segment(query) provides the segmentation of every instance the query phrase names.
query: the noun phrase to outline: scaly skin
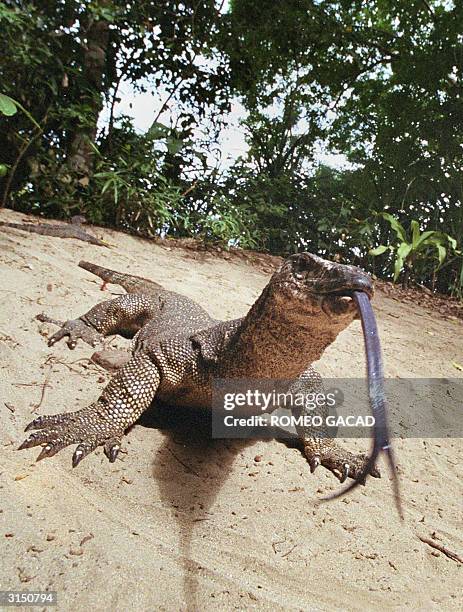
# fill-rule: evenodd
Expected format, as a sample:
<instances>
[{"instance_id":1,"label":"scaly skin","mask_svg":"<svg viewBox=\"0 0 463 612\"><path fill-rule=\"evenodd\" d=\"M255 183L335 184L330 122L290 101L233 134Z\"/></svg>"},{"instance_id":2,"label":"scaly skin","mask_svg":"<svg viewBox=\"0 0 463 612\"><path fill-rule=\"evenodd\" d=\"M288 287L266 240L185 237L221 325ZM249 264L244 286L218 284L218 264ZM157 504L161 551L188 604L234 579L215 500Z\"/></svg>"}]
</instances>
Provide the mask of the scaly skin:
<instances>
[{"instance_id":1,"label":"scaly skin","mask_svg":"<svg viewBox=\"0 0 463 612\"><path fill-rule=\"evenodd\" d=\"M216 321L195 302L186 297L164 289L158 284L143 278L116 272L85 262L78 264L108 282L121 285L129 293L97 305L76 320L67 321L49 340L50 346L65 337L71 350L80 339L94 346L106 335L117 334L133 338L131 358L115 374L97 402L79 412L38 417L26 429L38 429L19 448L43 447L38 459L51 456L69 444L78 444L72 460L74 466L101 444L111 462L116 459L124 433L150 405L154 398L173 406L202 407L211 405L213 380L219 378L270 378L292 380L306 391L321 388L321 378L310 366L358 314L353 300L345 294L355 290L373 294L371 278L358 268L328 262L306 252L288 258L274 275L246 317L231 321ZM333 439L316 436L312 430L299 428L298 433L312 472L320 463L342 480L361 477L367 461L366 455L355 455L339 447ZM374 466L369 472L375 477L380 474Z\"/></svg>"}]
</instances>

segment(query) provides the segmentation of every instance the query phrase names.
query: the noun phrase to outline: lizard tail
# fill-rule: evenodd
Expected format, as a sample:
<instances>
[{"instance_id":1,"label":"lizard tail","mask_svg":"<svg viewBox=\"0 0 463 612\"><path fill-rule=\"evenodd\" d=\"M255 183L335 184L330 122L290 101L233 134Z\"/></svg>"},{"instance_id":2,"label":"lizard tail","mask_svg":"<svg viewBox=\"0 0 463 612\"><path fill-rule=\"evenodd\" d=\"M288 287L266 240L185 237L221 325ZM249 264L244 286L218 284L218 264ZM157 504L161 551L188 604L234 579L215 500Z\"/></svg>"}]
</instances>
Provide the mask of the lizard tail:
<instances>
[{"instance_id":1,"label":"lizard tail","mask_svg":"<svg viewBox=\"0 0 463 612\"><path fill-rule=\"evenodd\" d=\"M32 232L34 231L29 225L9 222L0 222L0 226L23 230L23 231Z\"/></svg>"},{"instance_id":2,"label":"lizard tail","mask_svg":"<svg viewBox=\"0 0 463 612\"><path fill-rule=\"evenodd\" d=\"M154 281L133 275L122 273L81 260L78 265L82 268L94 274L102 279L106 283L110 283L120 285L129 293L149 293L158 292L164 288L162 286Z\"/></svg>"}]
</instances>

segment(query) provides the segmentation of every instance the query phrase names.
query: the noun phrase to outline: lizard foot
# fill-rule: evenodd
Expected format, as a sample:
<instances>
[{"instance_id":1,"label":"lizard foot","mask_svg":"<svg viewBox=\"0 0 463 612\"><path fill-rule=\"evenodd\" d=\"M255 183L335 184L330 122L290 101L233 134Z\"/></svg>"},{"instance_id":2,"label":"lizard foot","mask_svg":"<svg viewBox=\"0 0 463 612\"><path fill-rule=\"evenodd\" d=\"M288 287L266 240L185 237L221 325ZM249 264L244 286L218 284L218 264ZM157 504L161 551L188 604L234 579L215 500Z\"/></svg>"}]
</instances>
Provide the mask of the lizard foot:
<instances>
[{"instance_id":1,"label":"lizard foot","mask_svg":"<svg viewBox=\"0 0 463 612\"><path fill-rule=\"evenodd\" d=\"M362 485L366 483L360 479L368 462L368 456L362 453L354 454L334 444L324 445L325 446L318 445L306 444L304 447L305 454L310 466L312 474L320 464L330 471L343 483L349 477L355 480L360 480ZM375 465L370 471L370 475L376 478L381 478L380 472Z\"/></svg>"},{"instance_id":2,"label":"lizard foot","mask_svg":"<svg viewBox=\"0 0 463 612\"><path fill-rule=\"evenodd\" d=\"M68 336L67 345L70 349L74 349L79 339L94 347L102 341L103 336L81 319L67 320L59 330L50 337L47 345L52 346L64 337Z\"/></svg>"},{"instance_id":3,"label":"lizard foot","mask_svg":"<svg viewBox=\"0 0 463 612\"><path fill-rule=\"evenodd\" d=\"M78 444L72 459L72 464L75 468L83 459L100 445L104 445L104 451L110 462L114 462L120 449L121 439L124 431L117 422L108 419L108 415L104 411L104 407L96 404L77 412L38 417L26 427L26 432L32 429L39 430L32 433L20 446L18 450L35 447L41 445L43 451L37 456L37 461L50 457L71 444Z\"/></svg>"}]
</instances>

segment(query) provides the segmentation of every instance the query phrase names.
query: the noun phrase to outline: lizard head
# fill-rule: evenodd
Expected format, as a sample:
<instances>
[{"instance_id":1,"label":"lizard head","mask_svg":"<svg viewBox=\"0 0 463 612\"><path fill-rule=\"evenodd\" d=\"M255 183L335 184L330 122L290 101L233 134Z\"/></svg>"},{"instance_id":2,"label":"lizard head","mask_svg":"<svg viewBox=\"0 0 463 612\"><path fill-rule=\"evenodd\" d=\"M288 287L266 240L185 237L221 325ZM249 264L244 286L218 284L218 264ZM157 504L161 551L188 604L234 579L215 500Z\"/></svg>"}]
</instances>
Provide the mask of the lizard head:
<instances>
[{"instance_id":1,"label":"lizard head","mask_svg":"<svg viewBox=\"0 0 463 612\"><path fill-rule=\"evenodd\" d=\"M365 292L370 299L373 294L373 285L371 277L358 267L331 262L309 253L304 252L287 258L280 269L272 278L271 283L285 301L289 298L291 303L299 308L302 316L315 316L325 313L329 318L352 319L357 317L357 309L352 296L353 291Z\"/></svg>"}]
</instances>

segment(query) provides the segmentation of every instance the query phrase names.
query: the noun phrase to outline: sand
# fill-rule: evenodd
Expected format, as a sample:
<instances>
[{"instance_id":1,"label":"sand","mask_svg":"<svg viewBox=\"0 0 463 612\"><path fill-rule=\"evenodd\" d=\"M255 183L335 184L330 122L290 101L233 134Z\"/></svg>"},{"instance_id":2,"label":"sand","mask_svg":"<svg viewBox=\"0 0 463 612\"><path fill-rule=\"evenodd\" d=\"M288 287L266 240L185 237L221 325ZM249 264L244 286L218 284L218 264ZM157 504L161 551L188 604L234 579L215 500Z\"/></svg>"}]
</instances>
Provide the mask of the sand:
<instances>
[{"instance_id":1,"label":"sand","mask_svg":"<svg viewBox=\"0 0 463 612\"><path fill-rule=\"evenodd\" d=\"M244 314L265 285L270 275L242 259L219 257L158 244L113 231L93 228L97 235L116 245L112 251L77 241L46 237L0 228L1 293L0 324L1 453L0 494L1 589L58 591L58 610L390 610L417 609L456 610L462 607L463 566L420 540L423 535L463 556L461 464L463 456L461 439L395 440L406 520L401 522L394 507L389 477L383 464L383 479L373 480L343 499L319 505L315 501L340 487L335 477L320 467L312 476L302 453L277 441L211 441L206 420L193 413L171 409L135 425L125 439L124 452L115 464L109 464L100 449L75 469L71 469L72 448L36 465L37 449L16 452L25 425L37 415L79 409L96 399L110 376L88 360L93 350L85 344L70 352L64 343L48 349L45 338L57 328L34 320L41 311L59 319L73 318L120 290L114 286L102 293L99 281L76 265L82 259L149 277L198 301L216 317L231 318ZM463 323L411 305L399 303L379 293L374 302L382 338L386 373L390 377L463 377L453 364L463 362ZM364 360L360 324L355 321L326 352L318 366L323 374L342 377L364 376ZM25 216L3 209L0 220L20 222ZM109 347L127 347L127 341L111 338L105 343ZM367 441L349 441L350 448L367 448Z\"/></svg>"}]
</instances>

